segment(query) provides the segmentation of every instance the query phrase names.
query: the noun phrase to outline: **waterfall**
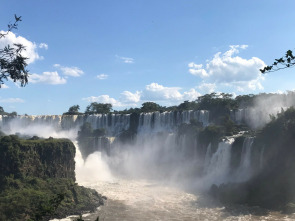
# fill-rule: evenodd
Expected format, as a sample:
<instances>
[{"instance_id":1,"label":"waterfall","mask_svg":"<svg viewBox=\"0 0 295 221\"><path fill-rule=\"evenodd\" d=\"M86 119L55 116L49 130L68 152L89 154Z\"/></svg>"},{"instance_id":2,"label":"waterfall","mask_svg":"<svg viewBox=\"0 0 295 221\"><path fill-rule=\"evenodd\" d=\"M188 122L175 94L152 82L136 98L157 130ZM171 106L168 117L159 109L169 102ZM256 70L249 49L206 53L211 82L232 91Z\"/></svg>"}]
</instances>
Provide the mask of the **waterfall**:
<instances>
[{"instance_id":1,"label":"waterfall","mask_svg":"<svg viewBox=\"0 0 295 221\"><path fill-rule=\"evenodd\" d=\"M254 137L248 137L244 139L240 154L241 158L237 168L231 168L230 163L232 159L231 151L233 142L234 142L234 138L230 138L219 143L216 152L212 154L212 149L211 142L208 146L204 160L204 167L203 169L204 177L201 182L209 185L214 184L218 185L223 183L234 182L242 182L246 181L250 179L253 173L253 169L252 148L254 140ZM263 155L262 151L260 157Z\"/></svg>"},{"instance_id":2,"label":"waterfall","mask_svg":"<svg viewBox=\"0 0 295 221\"><path fill-rule=\"evenodd\" d=\"M105 129L109 137L110 136L116 136L123 131L129 129L130 125L130 114L96 114L94 115L31 115L33 116L24 115L12 116L0 115L0 128L9 133L16 133L15 128L25 128L39 125L50 126L57 130L70 130L74 128L78 129L82 125L86 122L90 123L93 129ZM209 111L202 110L196 111L189 110L191 111L186 111L178 112L180 111L163 112L141 113L139 116L139 124L137 129L139 133L162 132L173 132L181 123L189 123L193 119L200 121L206 127L209 123Z\"/></svg>"},{"instance_id":3,"label":"waterfall","mask_svg":"<svg viewBox=\"0 0 295 221\"><path fill-rule=\"evenodd\" d=\"M236 172L237 174L237 175L236 181L240 181L239 182L248 180L251 177L252 173L251 157L252 153L252 146L254 139L253 137L246 137L243 143L241 155L241 159L239 167Z\"/></svg>"},{"instance_id":4,"label":"waterfall","mask_svg":"<svg viewBox=\"0 0 295 221\"><path fill-rule=\"evenodd\" d=\"M193 119L203 123L203 126L207 126L209 123L209 111L202 110L194 111L190 110L188 111L177 112L175 111L167 112L159 113L161 112L142 113L140 114L138 130L140 133L157 132L172 132L181 124L186 123L188 124Z\"/></svg>"},{"instance_id":5,"label":"waterfall","mask_svg":"<svg viewBox=\"0 0 295 221\"><path fill-rule=\"evenodd\" d=\"M85 161L83 159L77 141L73 140L73 142L76 148L76 152L75 161L76 163L75 168L76 178L78 183L82 185L83 185L84 182L89 182L94 183L101 180L107 181L111 181L114 179L108 166L104 160L103 160L100 152L95 152L89 155Z\"/></svg>"},{"instance_id":6,"label":"waterfall","mask_svg":"<svg viewBox=\"0 0 295 221\"><path fill-rule=\"evenodd\" d=\"M210 164L211 157L212 153L211 147L211 143L210 142L207 148L204 162L204 173L206 173Z\"/></svg>"},{"instance_id":7,"label":"waterfall","mask_svg":"<svg viewBox=\"0 0 295 221\"><path fill-rule=\"evenodd\" d=\"M0 125L1 129L9 133L13 133L18 132L16 128L30 128L38 126L50 127L55 129L56 131L77 129L86 122L90 123L93 129L100 129L105 128L109 136L114 136L118 134L122 131L128 129L130 125L130 114L98 114L96 115L35 115L30 116L26 115L11 116L1 115L0 118Z\"/></svg>"},{"instance_id":8,"label":"waterfall","mask_svg":"<svg viewBox=\"0 0 295 221\"><path fill-rule=\"evenodd\" d=\"M234 141L233 137L223 141L218 144L218 147L216 151L212 156L208 165L204 168L205 174L204 181L209 187L213 184L217 184L218 185L227 182L229 179L230 164L231 152L231 146ZM210 144L208 148L210 148L211 150L211 148Z\"/></svg>"},{"instance_id":9,"label":"waterfall","mask_svg":"<svg viewBox=\"0 0 295 221\"><path fill-rule=\"evenodd\" d=\"M198 150L198 143L196 134L177 134L177 128L182 124L188 124L193 120L199 121L205 126L209 125L209 111L201 110L196 111L190 110L188 111L178 111L143 113L136 115L132 115L132 120L130 114L107 114L85 115L69 115L13 116L0 116L0 122L1 130L8 133L14 133L18 132L30 135L36 135L46 137L50 134L54 137L71 137L75 139L79 127L86 122L90 123L93 129L97 129L104 128L107 133L107 137L98 137L93 140L93 147L81 150L84 158L96 151L101 151L102 156L106 158L106 162L116 171L121 172L133 176L158 178L163 177L176 180L184 179L187 177L193 177L207 184L208 189L213 184L220 184L235 181L244 181L251 177L251 159L252 145L254 138L246 138L241 149L241 157L239 165L233 173L230 167L231 159L231 149L234 138L229 138L219 143L217 147L210 143L205 151ZM131 124L135 132L136 136L132 136L131 142L122 141L120 136L122 132L129 129ZM245 110L238 110L235 115L236 119L241 122L245 115ZM231 111L231 117L235 114Z\"/></svg>"}]
</instances>

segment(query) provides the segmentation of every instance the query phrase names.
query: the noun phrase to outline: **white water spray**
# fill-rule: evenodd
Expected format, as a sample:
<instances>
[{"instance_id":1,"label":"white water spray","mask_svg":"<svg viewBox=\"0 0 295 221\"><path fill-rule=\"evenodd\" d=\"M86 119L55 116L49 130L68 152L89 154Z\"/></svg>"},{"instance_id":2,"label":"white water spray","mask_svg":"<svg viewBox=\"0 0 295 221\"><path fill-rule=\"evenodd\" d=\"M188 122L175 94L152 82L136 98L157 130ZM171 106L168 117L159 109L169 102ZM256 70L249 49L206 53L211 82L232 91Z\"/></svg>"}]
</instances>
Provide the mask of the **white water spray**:
<instances>
[{"instance_id":1,"label":"white water spray","mask_svg":"<svg viewBox=\"0 0 295 221\"><path fill-rule=\"evenodd\" d=\"M79 184L83 185L91 183L92 184L101 181L108 181L110 182L114 180L114 177L113 177L109 168L106 162L102 159L101 152L95 152L91 154L87 157L85 161L83 160L77 141L73 142L76 148L76 154L75 158L76 166L75 171L76 175L76 179Z\"/></svg>"}]
</instances>

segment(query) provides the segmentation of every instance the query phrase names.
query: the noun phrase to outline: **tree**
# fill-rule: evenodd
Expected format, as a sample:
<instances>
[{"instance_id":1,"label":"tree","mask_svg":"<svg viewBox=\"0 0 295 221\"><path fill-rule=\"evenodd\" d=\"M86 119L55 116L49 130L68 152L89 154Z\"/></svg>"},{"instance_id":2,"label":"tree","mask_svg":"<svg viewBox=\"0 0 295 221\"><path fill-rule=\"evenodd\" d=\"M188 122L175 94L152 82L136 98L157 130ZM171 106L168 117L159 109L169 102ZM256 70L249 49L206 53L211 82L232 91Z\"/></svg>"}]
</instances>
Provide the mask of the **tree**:
<instances>
[{"instance_id":1,"label":"tree","mask_svg":"<svg viewBox=\"0 0 295 221\"><path fill-rule=\"evenodd\" d=\"M11 116L17 116L17 112L14 111L9 114Z\"/></svg>"},{"instance_id":2,"label":"tree","mask_svg":"<svg viewBox=\"0 0 295 221\"><path fill-rule=\"evenodd\" d=\"M78 105L74 105L70 107L68 111L69 112L74 112L72 113L77 112L78 112L80 108L80 106Z\"/></svg>"},{"instance_id":3,"label":"tree","mask_svg":"<svg viewBox=\"0 0 295 221\"><path fill-rule=\"evenodd\" d=\"M87 137L92 136L93 134L93 129L90 123L89 122L85 122L80 128L80 131L78 131L78 138Z\"/></svg>"},{"instance_id":4,"label":"tree","mask_svg":"<svg viewBox=\"0 0 295 221\"><path fill-rule=\"evenodd\" d=\"M4 115L13 116L13 117L17 116L17 112L15 112L15 111L10 113L6 112L5 111L3 107L1 105L0 107L0 115Z\"/></svg>"},{"instance_id":5,"label":"tree","mask_svg":"<svg viewBox=\"0 0 295 221\"><path fill-rule=\"evenodd\" d=\"M74 105L70 107L68 111L68 112L63 113L63 115L76 115L83 114L79 112L80 108L80 106L78 105Z\"/></svg>"},{"instance_id":6,"label":"tree","mask_svg":"<svg viewBox=\"0 0 295 221\"><path fill-rule=\"evenodd\" d=\"M198 99L196 100L199 106L198 108L202 110L210 110L222 107L222 108L226 108L231 109L234 105L234 101L232 98L233 94L223 93L218 94L214 92L210 94L206 94L202 96L198 97Z\"/></svg>"},{"instance_id":7,"label":"tree","mask_svg":"<svg viewBox=\"0 0 295 221\"><path fill-rule=\"evenodd\" d=\"M272 65L264 67L263 69L260 69L260 72L264 74L265 73L277 71L281 69L283 69L291 67L295 65L295 58L291 50L288 50L284 56L280 58L276 59L275 60Z\"/></svg>"},{"instance_id":8,"label":"tree","mask_svg":"<svg viewBox=\"0 0 295 221\"><path fill-rule=\"evenodd\" d=\"M110 112L112 109L112 104L108 103L104 104L102 103L92 102L91 104L86 107L86 108L85 114L106 114L110 113Z\"/></svg>"},{"instance_id":9,"label":"tree","mask_svg":"<svg viewBox=\"0 0 295 221\"><path fill-rule=\"evenodd\" d=\"M142 104L141 111L144 112L152 112L159 111L161 110L161 106L160 105L153 102L146 102Z\"/></svg>"},{"instance_id":10,"label":"tree","mask_svg":"<svg viewBox=\"0 0 295 221\"><path fill-rule=\"evenodd\" d=\"M184 110L191 110L196 109L198 105L197 104L195 101L190 102L186 100L187 101L185 101L179 105L178 105L177 109L181 111Z\"/></svg>"},{"instance_id":11,"label":"tree","mask_svg":"<svg viewBox=\"0 0 295 221\"><path fill-rule=\"evenodd\" d=\"M4 81L10 79L14 81L15 82L19 82L21 86L25 86L28 82L28 70L26 69L27 65L26 61L28 58L22 56L22 51L26 49L25 48L22 44L13 44L13 46L8 45L6 46L2 49L0 49L0 88ZM0 39L4 38L13 30L18 28L18 23L23 20L21 20L21 16L19 17L18 18L15 14L15 22L13 23L8 24L8 30L4 33L0 33Z\"/></svg>"}]
</instances>

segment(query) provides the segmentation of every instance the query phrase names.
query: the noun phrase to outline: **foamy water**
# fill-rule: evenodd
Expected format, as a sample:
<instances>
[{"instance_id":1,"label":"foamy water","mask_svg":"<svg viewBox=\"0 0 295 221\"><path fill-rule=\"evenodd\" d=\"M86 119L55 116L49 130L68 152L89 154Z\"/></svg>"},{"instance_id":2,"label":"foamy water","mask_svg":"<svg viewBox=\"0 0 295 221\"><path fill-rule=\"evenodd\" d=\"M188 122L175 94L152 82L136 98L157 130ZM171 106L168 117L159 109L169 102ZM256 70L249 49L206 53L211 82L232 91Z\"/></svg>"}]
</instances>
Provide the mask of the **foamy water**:
<instances>
[{"instance_id":1,"label":"foamy water","mask_svg":"<svg viewBox=\"0 0 295 221\"><path fill-rule=\"evenodd\" d=\"M85 162L83 160L76 142L73 143L77 146L76 159L76 172L77 182L81 185L94 189L99 193L107 197L105 205L98 208L97 211L83 215L84 221L94 221L98 216L100 221L117 221L115 220L134 221L168 220L175 221L183 220L190 221L196 220L205 221L216 221L220 220L231 221L244 221L248 220L271 221L295 220L295 214L289 215L280 214L279 212L272 212L256 207L250 207L237 205L225 207L209 197L202 194L193 194L172 186L154 181L131 179L119 179L113 176L107 164L98 152L89 155ZM71 216L59 221L69 221L76 220L78 216ZM53 220L58 221L58 219Z\"/></svg>"},{"instance_id":2,"label":"foamy water","mask_svg":"<svg viewBox=\"0 0 295 221\"><path fill-rule=\"evenodd\" d=\"M261 209L257 207L251 207L235 205L236 206L225 207L205 195L189 193L178 188L161 183L148 180L126 179L119 179L113 176L107 164L102 158L101 153L96 152L88 156L85 162L82 158L76 142L74 141L76 147L76 174L77 182L81 185L92 188L108 198L103 206L97 209L94 213L84 214L82 218L86 221L93 221L99 216L100 220L109 221L123 220L127 221L156 220L196 220L205 221L224 220L228 221L237 220L241 221L248 220L266 220L270 221L295 220L295 215L286 215ZM56 131L50 127L46 128L42 125L26 129L22 128L12 127L16 132L26 132L25 134L42 136L67 137L74 140L77 130L66 131L61 133ZM220 164L225 166L221 167L214 166L213 162L208 161L209 174L222 174L226 169L226 164ZM60 221L69 221L76 220L78 216L71 216ZM204 185L210 186L209 180L201 180ZM225 145L223 149L224 156L227 156ZM135 169L138 164L134 164ZM148 171L152 168L146 168ZM53 220L58 221L58 219Z\"/></svg>"},{"instance_id":3,"label":"foamy water","mask_svg":"<svg viewBox=\"0 0 295 221\"><path fill-rule=\"evenodd\" d=\"M284 215L277 212L271 212L255 207L237 206L225 207L206 196L188 193L179 189L156 183L143 180L133 180L115 179L112 181L100 181L91 184L83 183L84 185L97 190L100 193L108 197L105 205L100 207L96 212L89 214L85 214L83 217L85 221L93 221L99 216L100 220L110 221L123 220L127 221L146 220L185 220L189 221L193 220L208 221L219 220L232 221L237 220L241 221L252 220L266 220L270 221L295 220L295 215ZM75 220L75 217L69 217L61 221Z\"/></svg>"}]
</instances>

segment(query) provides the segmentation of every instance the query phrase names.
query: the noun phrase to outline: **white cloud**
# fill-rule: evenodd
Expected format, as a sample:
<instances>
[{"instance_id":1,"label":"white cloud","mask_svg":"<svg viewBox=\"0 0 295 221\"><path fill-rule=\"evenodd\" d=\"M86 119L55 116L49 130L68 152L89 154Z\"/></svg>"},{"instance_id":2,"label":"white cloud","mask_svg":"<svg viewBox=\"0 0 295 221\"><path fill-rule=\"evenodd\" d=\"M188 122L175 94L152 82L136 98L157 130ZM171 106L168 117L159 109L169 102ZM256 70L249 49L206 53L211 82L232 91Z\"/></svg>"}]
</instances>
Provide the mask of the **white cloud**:
<instances>
[{"instance_id":1,"label":"white cloud","mask_svg":"<svg viewBox=\"0 0 295 221\"><path fill-rule=\"evenodd\" d=\"M132 106L136 106L140 100L140 92L133 93L128 91L123 91L125 92L122 92L120 97L119 100L115 100L117 99L111 97L108 95L92 96L85 98L81 99L88 102L110 103L114 106L112 107L123 107Z\"/></svg>"},{"instance_id":2,"label":"white cloud","mask_svg":"<svg viewBox=\"0 0 295 221\"><path fill-rule=\"evenodd\" d=\"M48 49L48 45L45 43L40 43L39 46L39 48L47 50Z\"/></svg>"},{"instance_id":3,"label":"white cloud","mask_svg":"<svg viewBox=\"0 0 295 221\"><path fill-rule=\"evenodd\" d=\"M151 83L150 85L146 85L146 87L142 95L144 100L159 100L157 101L166 100L175 100L179 101L182 100L182 94L178 91L182 88L176 87L165 87L162 85L157 84L159 83Z\"/></svg>"},{"instance_id":4,"label":"white cloud","mask_svg":"<svg viewBox=\"0 0 295 221\"><path fill-rule=\"evenodd\" d=\"M3 103L24 103L25 101L23 99L19 98L0 98L0 102Z\"/></svg>"},{"instance_id":5,"label":"white cloud","mask_svg":"<svg viewBox=\"0 0 295 221\"><path fill-rule=\"evenodd\" d=\"M192 62L188 64L188 67L193 68L199 69L203 68L203 65L201 64L196 64Z\"/></svg>"},{"instance_id":6,"label":"white cloud","mask_svg":"<svg viewBox=\"0 0 295 221\"><path fill-rule=\"evenodd\" d=\"M194 89L191 89L182 93L180 92L181 88L177 87L166 87L157 83L152 83L148 85L147 84L144 90L133 93L129 91L123 91L118 99L113 98L108 95L92 96L81 99L89 102L110 103L115 107L124 107L137 106L143 102L150 101L158 103L161 105L177 105L185 100L196 100L201 94Z\"/></svg>"},{"instance_id":7,"label":"white cloud","mask_svg":"<svg viewBox=\"0 0 295 221\"><path fill-rule=\"evenodd\" d=\"M211 93L215 91L216 85L213 83L206 83L204 82L198 86L198 89L205 93Z\"/></svg>"},{"instance_id":8,"label":"white cloud","mask_svg":"<svg viewBox=\"0 0 295 221\"><path fill-rule=\"evenodd\" d=\"M194 89L193 88L188 91L183 93L183 100L191 100L189 101L195 100L200 96L202 95Z\"/></svg>"},{"instance_id":9,"label":"white cloud","mask_svg":"<svg viewBox=\"0 0 295 221\"><path fill-rule=\"evenodd\" d=\"M212 60L208 60L204 68L202 64L196 64L192 62L188 64L189 69L189 73L190 73L199 77L205 81L205 83L213 83L222 85L227 86L233 86L239 91L263 89L261 82L264 78L260 72L259 69L265 66L265 63L260 59L256 57L252 57L251 59L245 59L234 55L239 53L240 49L245 49L249 46L245 45L232 45L229 50L224 53L219 52L215 54Z\"/></svg>"},{"instance_id":10,"label":"white cloud","mask_svg":"<svg viewBox=\"0 0 295 221\"><path fill-rule=\"evenodd\" d=\"M134 93L133 93L129 91L125 91L121 93L121 98L120 100L124 103L131 104L138 103L140 101L141 97L141 92L137 91Z\"/></svg>"},{"instance_id":11,"label":"white cloud","mask_svg":"<svg viewBox=\"0 0 295 221\"><path fill-rule=\"evenodd\" d=\"M200 69L192 68L188 70L190 71L189 72L193 75L200 76L198 77L204 78L209 76L206 70L204 69Z\"/></svg>"},{"instance_id":12,"label":"white cloud","mask_svg":"<svg viewBox=\"0 0 295 221\"><path fill-rule=\"evenodd\" d=\"M205 69L203 69L203 65L201 64L196 64L192 62L188 64L189 69L190 67L189 72L193 75L199 76L203 78L208 76L208 75Z\"/></svg>"},{"instance_id":13,"label":"white cloud","mask_svg":"<svg viewBox=\"0 0 295 221\"><path fill-rule=\"evenodd\" d=\"M60 69L64 75L75 77L79 77L85 73L79 68L77 67L68 67L62 66L59 64L54 64L53 66Z\"/></svg>"},{"instance_id":14,"label":"white cloud","mask_svg":"<svg viewBox=\"0 0 295 221\"><path fill-rule=\"evenodd\" d=\"M116 55L116 57L117 57L123 61L124 63L131 64L135 62L134 59L134 58L127 57L123 57Z\"/></svg>"},{"instance_id":15,"label":"white cloud","mask_svg":"<svg viewBox=\"0 0 295 221\"><path fill-rule=\"evenodd\" d=\"M99 74L101 75L97 75L96 77L101 80L104 80L108 78L108 75L104 74Z\"/></svg>"},{"instance_id":16,"label":"white cloud","mask_svg":"<svg viewBox=\"0 0 295 221\"><path fill-rule=\"evenodd\" d=\"M5 84L1 84L1 89L6 89L10 87Z\"/></svg>"},{"instance_id":17,"label":"white cloud","mask_svg":"<svg viewBox=\"0 0 295 221\"><path fill-rule=\"evenodd\" d=\"M64 84L66 83L66 79L61 77L58 73L59 72L42 72L44 73L40 75L38 74L31 74L29 77L29 81L32 83L42 83L55 85L58 84Z\"/></svg>"},{"instance_id":18,"label":"white cloud","mask_svg":"<svg viewBox=\"0 0 295 221\"><path fill-rule=\"evenodd\" d=\"M21 36L16 36L13 32L9 32L5 37L0 39L0 49L3 49L5 46L9 45L13 48L13 44L21 44L26 47L24 48L27 49L22 51L22 56L29 58L27 60L28 65L29 64L32 63L37 60L43 59L43 57L38 55L37 51L38 45L37 47L36 43L32 42ZM0 31L0 33L5 34L3 33L7 33L3 31Z\"/></svg>"},{"instance_id":19,"label":"white cloud","mask_svg":"<svg viewBox=\"0 0 295 221\"><path fill-rule=\"evenodd\" d=\"M92 102L105 103L109 103L111 104L115 107L120 107L124 105L120 104L122 103L116 100L117 99L112 98L108 95L102 95L95 97L96 96L92 96L85 98L81 99L89 102Z\"/></svg>"},{"instance_id":20,"label":"white cloud","mask_svg":"<svg viewBox=\"0 0 295 221\"><path fill-rule=\"evenodd\" d=\"M181 88L179 87L166 87L157 83L150 83L152 84L146 86L145 90L143 90L141 98L142 100L149 101L161 102L162 101L166 102L170 104L177 104L185 100L195 100L198 96L202 95L194 89L191 89L182 93L180 92Z\"/></svg>"}]
</instances>

